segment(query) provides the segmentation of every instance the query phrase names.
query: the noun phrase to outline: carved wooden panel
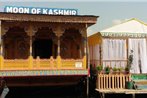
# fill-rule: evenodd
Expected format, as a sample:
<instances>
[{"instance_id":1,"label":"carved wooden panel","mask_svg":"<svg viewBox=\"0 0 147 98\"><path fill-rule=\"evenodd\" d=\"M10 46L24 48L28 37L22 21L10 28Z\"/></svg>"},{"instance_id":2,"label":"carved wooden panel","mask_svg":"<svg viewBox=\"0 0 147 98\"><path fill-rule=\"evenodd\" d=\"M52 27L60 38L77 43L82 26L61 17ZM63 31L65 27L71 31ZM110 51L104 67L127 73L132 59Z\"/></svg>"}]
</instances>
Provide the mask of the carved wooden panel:
<instances>
[{"instance_id":1,"label":"carved wooden panel","mask_svg":"<svg viewBox=\"0 0 147 98\"><path fill-rule=\"evenodd\" d=\"M17 27L9 29L9 31L5 34L4 39L4 58L9 59L24 59L28 58L29 54L29 38L23 30L24 29L21 29Z\"/></svg>"},{"instance_id":2,"label":"carved wooden panel","mask_svg":"<svg viewBox=\"0 0 147 98\"><path fill-rule=\"evenodd\" d=\"M60 45L61 49L61 57L64 58L69 58L78 59L83 57L83 53L84 49L83 46L82 37L80 33L76 30L72 29L67 29L69 30L66 30L61 38L61 47Z\"/></svg>"}]
</instances>

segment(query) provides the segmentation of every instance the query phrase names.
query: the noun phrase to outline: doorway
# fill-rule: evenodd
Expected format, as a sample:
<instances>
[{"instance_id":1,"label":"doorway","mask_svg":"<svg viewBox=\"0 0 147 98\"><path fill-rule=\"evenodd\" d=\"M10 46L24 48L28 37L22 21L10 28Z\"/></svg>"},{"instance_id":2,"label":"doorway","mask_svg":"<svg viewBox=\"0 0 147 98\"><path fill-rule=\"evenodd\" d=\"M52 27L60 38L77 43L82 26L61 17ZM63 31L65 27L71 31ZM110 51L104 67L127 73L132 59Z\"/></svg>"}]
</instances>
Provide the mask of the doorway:
<instances>
[{"instance_id":1,"label":"doorway","mask_svg":"<svg viewBox=\"0 0 147 98\"><path fill-rule=\"evenodd\" d=\"M33 57L36 58L38 57L36 56L38 56L43 59L51 58L49 57L52 56L52 51L53 41L50 39L36 39L33 43Z\"/></svg>"}]
</instances>

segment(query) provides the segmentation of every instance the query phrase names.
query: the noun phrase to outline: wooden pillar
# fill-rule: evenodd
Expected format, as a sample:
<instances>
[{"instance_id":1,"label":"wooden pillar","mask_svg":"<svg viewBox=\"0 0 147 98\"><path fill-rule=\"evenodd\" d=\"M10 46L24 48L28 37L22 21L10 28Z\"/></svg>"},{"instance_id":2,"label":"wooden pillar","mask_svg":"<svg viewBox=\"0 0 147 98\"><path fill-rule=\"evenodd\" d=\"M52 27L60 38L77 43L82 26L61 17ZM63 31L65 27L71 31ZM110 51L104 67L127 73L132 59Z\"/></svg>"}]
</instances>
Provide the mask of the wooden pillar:
<instances>
[{"instance_id":1,"label":"wooden pillar","mask_svg":"<svg viewBox=\"0 0 147 98\"><path fill-rule=\"evenodd\" d=\"M102 67L103 63L102 58L103 60L102 53L102 44L99 45L99 48L100 52L99 50L100 58L100 63L99 63Z\"/></svg>"},{"instance_id":2,"label":"wooden pillar","mask_svg":"<svg viewBox=\"0 0 147 98\"><path fill-rule=\"evenodd\" d=\"M3 46L4 48L3 39L4 41L3 37L5 34L9 29L9 27L3 27L2 25L2 21L0 19L0 69L2 70L4 66L4 55Z\"/></svg>"},{"instance_id":3,"label":"wooden pillar","mask_svg":"<svg viewBox=\"0 0 147 98\"><path fill-rule=\"evenodd\" d=\"M105 93L103 92L100 93L100 98L105 98Z\"/></svg>"},{"instance_id":4,"label":"wooden pillar","mask_svg":"<svg viewBox=\"0 0 147 98\"><path fill-rule=\"evenodd\" d=\"M87 36L87 24L84 24L86 25L82 28L80 30L81 36L82 34L84 48L84 53L83 64L83 68L86 69L87 67L87 60L88 62L88 68L90 68L90 63L89 59L90 61L89 57L88 59L86 58L90 56L88 56L89 54L89 49L88 51L89 47L88 49Z\"/></svg>"},{"instance_id":5,"label":"wooden pillar","mask_svg":"<svg viewBox=\"0 0 147 98\"><path fill-rule=\"evenodd\" d=\"M58 36L58 42L57 55L57 68L61 69L60 68L61 66L61 62L60 49L60 36Z\"/></svg>"},{"instance_id":6,"label":"wooden pillar","mask_svg":"<svg viewBox=\"0 0 147 98\"><path fill-rule=\"evenodd\" d=\"M82 32L80 32L82 36L83 40L84 48L84 53L83 64L83 68L86 69L88 68L87 83L87 87L86 92L88 98L89 95L89 84L90 70L90 58L86 58L90 56L88 56L89 54L89 48L87 40L87 27L88 27L86 23L84 26L85 27L83 27L79 30ZM87 65L88 65L88 66L87 67Z\"/></svg>"},{"instance_id":7,"label":"wooden pillar","mask_svg":"<svg viewBox=\"0 0 147 98\"><path fill-rule=\"evenodd\" d=\"M126 38L126 49L127 47L126 51L127 55L126 53L127 59L125 68L127 65L128 67L128 61L129 49L129 38ZM130 70L129 71L130 73Z\"/></svg>"},{"instance_id":8,"label":"wooden pillar","mask_svg":"<svg viewBox=\"0 0 147 98\"><path fill-rule=\"evenodd\" d=\"M33 61L32 48L32 41L33 43L32 38L34 36L38 29L36 29L30 24L28 28L25 28L25 32L27 32L27 34L30 38L30 42L29 53L29 69L32 69L33 67Z\"/></svg>"},{"instance_id":9,"label":"wooden pillar","mask_svg":"<svg viewBox=\"0 0 147 98\"><path fill-rule=\"evenodd\" d=\"M57 51L57 55L60 56L60 36L56 36L58 37L58 44Z\"/></svg>"},{"instance_id":10,"label":"wooden pillar","mask_svg":"<svg viewBox=\"0 0 147 98\"><path fill-rule=\"evenodd\" d=\"M133 93L132 96L132 98L135 98L135 93Z\"/></svg>"},{"instance_id":11,"label":"wooden pillar","mask_svg":"<svg viewBox=\"0 0 147 98\"><path fill-rule=\"evenodd\" d=\"M56 44L58 44L57 51L57 68L59 68L60 70L61 66L62 63L61 62L60 49L60 38L63 34L64 32L63 28L62 30L60 25L56 25L58 26L55 28L53 28L53 30L58 39L58 43Z\"/></svg>"},{"instance_id":12,"label":"wooden pillar","mask_svg":"<svg viewBox=\"0 0 147 98\"><path fill-rule=\"evenodd\" d=\"M32 36L30 36L30 45L29 49L30 47L29 52L29 56L32 56Z\"/></svg>"},{"instance_id":13,"label":"wooden pillar","mask_svg":"<svg viewBox=\"0 0 147 98\"><path fill-rule=\"evenodd\" d=\"M2 29L1 20L0 23L0 34L1 38L0 43L0 70L2 70L3 62L3 58L2 53L3 49L2 42Z\"/></svg>"},{"instance_id":14,"label":"wooden pillar","mask_svg":"<svg viewBox=\"0 0 147 98\"><path fill-rule=\"evenodd\" d=\"M3 49L3 45L1 44L3 44L2 33L2 29L1 20L0 23L0 37L1 35L0 44L0 56L2 56L3 52L2 54Z\"/></svg>"}]
</instances>

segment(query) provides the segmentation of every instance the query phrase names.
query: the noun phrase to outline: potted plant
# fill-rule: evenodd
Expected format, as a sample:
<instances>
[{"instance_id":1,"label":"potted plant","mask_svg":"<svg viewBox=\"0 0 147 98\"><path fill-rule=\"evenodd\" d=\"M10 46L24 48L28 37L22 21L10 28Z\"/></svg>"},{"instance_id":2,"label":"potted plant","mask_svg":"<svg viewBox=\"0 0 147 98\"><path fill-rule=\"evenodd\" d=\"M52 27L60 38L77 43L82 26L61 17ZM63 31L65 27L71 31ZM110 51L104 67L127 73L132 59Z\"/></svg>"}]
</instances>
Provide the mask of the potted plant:
<instances>
[{"instance_id":1,"label":"potted plant","mask_svg":"<svg viewBox=\"0 0 147 98\"><path fill-rule=\"evenodd\" d=\"M107 65L105 68L105 73L108 74L110 73L110 66Z\"/></svg>"},{"instance_id":2,"label":"potted plant","mask_svg":"<svg viewBox=\"0 0 147 98\"><path fill-rule=\"evenodd\" d=\"M124 68L123 67L119 67L118 70L119 74L123 72Z\"/></svg>"},{"instance_id":3,"label":"potted plant","mask_svg":"<svg viewBox=\"0 0 147 98\"><path fill-rule=\"evenodd\" d=\"M130 71L130 67L127 65L125 68L126 75L127 73L128 75Z\"/></svg>"},{"instance_id":4,"label":"potted plant","mask_svg":"<svg viewBox=\"0 0 147 98\"><path fill-rule=\"evenodd\" d=\"M118 69L116 68L116 64L113 68L113 73L116 74Z\"/></svg>"},{"instance_id":5,"label":"potted plant","mask_svg":"<svg viewBox=\"0 0 147 98\"><path fill-rule=\"evenodd\" d=\"M102 72L103 68L103 66L102 65L98 65L96 68L98 73L100 74Z\"/></svg>"}]
</instances>

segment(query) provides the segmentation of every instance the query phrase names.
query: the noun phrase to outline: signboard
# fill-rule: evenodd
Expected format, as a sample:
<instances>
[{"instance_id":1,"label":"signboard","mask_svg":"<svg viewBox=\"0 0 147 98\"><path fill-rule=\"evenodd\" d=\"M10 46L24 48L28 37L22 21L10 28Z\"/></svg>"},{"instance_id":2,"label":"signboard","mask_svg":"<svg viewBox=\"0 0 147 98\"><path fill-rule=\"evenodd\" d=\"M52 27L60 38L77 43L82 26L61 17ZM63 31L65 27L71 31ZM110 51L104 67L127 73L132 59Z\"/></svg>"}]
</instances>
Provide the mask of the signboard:
<instances>
[{"instance_id":1,"label":"signboard","mask_svg":"<svg viewBox=\"0 0 147 98\"><path fill-rule=\"evenodd\" d=\"M75 62L75 67L78 68L82 68L82 62Z\"/></svg>"},{"instance_id":2,"label":"signboard","mask_svg":"<svg viewBox=\"0 0 147 98\"><path fill-rule=\"evenodd\" d=\"M53 8L45 8L31 7L25 7L11 6L6 6L5 5L4 12L11 13L16 13L31 14L39 14L54 15L77 15L78 12L77 9L67 9Z\"/></svg>"}]
</instances>

